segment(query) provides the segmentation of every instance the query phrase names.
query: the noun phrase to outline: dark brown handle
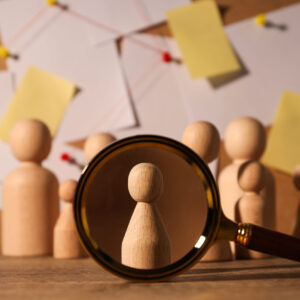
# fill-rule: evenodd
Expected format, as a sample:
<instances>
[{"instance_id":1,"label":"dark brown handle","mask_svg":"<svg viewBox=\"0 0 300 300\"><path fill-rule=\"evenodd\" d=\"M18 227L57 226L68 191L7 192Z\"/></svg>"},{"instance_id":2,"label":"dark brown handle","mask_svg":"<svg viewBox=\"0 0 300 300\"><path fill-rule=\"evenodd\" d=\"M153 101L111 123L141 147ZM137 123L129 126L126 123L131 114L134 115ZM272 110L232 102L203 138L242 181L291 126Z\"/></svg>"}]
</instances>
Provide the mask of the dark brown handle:
<instances>
[{"instance_id":1,"label":"dark brown handle","mask_svg":"<svg viewBox=\"0 0 300 300\"><path fill-rule=\"evenodd\" d=\"M237 243L244 246L249 249L254 250L281 257L294 260L296 261L300 261L300 239L284 234L267 229L251 224L243 224L241 222L238 226L238 230L236 238Z\"/></svg>"}]
</instances>

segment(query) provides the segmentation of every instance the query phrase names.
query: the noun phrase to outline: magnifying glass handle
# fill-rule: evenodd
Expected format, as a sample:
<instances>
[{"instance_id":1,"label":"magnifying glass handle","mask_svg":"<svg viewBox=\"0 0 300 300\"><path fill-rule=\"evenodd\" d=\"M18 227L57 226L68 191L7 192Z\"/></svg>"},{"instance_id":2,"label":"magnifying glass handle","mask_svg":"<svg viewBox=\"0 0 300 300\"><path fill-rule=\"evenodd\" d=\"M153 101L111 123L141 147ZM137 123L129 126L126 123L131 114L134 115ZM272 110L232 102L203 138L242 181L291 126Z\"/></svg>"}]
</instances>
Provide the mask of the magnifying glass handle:
<instances>
[{"instance_id":1,"label":"magnifying glass handle","mask_svg":"<svg viewBox=\"0 0 300 300\"><path fill-rule=\"evenodd\" d=\"M266 253L272 255L293 260L300 261L300 239L281 233L260 227L252 224L244 223L239 223L236 238L236 242L241 245L249 249L258 251Z\"/></svg>"}]
</instances>

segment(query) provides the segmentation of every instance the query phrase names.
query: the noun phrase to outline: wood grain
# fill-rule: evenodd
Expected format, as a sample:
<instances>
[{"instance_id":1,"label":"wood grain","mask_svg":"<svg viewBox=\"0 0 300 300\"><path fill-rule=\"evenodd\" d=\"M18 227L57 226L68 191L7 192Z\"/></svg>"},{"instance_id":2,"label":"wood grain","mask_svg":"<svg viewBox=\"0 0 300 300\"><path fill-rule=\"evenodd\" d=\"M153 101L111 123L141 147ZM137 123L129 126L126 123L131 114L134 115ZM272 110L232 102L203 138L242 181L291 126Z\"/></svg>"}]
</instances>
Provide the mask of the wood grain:
<instances>
[{"instance_id":1,"label":"wood grain","mask_svg":"<svg viewBox=\"0 0 300 300\"><path fill-rule=\"evenodd\" d=\"M2 252L2 225L1 227L2 223L2 210L0 210L0 255Z\"/></svg>"},{"instance_id":2,"label":"wood grain","mask_svg":"<svg viewBox=\"0 0 300 300\"><path fill-rule=\"evenodd\" d=\"M156 204L160 199L163 193L164 186L162 173L158 167L150 163L141 163L134 166L131 170L128 177L128 188L132 199L136 202L134 211L131 217L122 242L121 258L122 264L135 268L144 269L153 269L163 267L170 264L171 250L169 237L163 220L157 208Z\"/></svg>"},{"instance_id":3,"label":"wood grain","mask_svg":"<svg viewBox=\"0 0 300 300\"><path fill-rule=\"evenodd\" d=\"M13 259L0 257L0 298L5 300L54 299L58 300L97 299L142 299L231 299L235 300L260 299L295 299L299 296L300 276L300 264L286 260L280 259L248 260L218 263L199 263L192 269L168 282L156 283L132 283L116 277L105 271L90 259L64 260L57 260L50 258L22 259Z\"/></svg>"},{"instance_id":4,"label":"wood grain","mask_svg":"<svg viewBox=\"0 0 300 300\"><path fill-rule=\"evenodd\" d=\"M13 155L19 162L19 166L10 172L4 179L2 189L2 203L3 207L2 222L2 253L9 256L40 256L52 253L53 245L53 229L59 213L58 181L56 177L50 170L43 168L41 164L43 160L47 158L51 148L51 134L48 128L43 122L32 119L20 120L14 125L10 135L9 145Z\"/></svg>"}]
</instances>

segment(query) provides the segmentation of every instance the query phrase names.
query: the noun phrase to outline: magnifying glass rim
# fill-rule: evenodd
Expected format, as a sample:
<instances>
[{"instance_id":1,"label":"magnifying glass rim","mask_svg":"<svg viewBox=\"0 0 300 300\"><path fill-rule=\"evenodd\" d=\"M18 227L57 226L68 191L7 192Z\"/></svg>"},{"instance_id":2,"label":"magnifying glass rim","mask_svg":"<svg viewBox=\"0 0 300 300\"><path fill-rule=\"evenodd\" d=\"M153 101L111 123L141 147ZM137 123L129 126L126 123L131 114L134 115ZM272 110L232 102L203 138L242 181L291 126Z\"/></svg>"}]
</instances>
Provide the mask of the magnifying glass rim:
<instances>
[{"instance_id":1,"label":"magnifying glass rim","mask_svg":"<svg viewBox=\"0 0 300 300\"><path fill-rule=\"evenodd\" d=\"M136 281L157 281L170 278L187 269L197 262L199 258L203 256L215 239L219 229L222 211L221 210L219 192L213 176L209 168L195 152L183 144L170 138L157 135L136 135L119 140L111 144L97 154L87 166L83 170L77 186L74 202L74 213L75 221L80 241L90 256L94 258L96 262L109 271L120 277ZM164 148L171 152L178 154L195 169L199 177L204 176L200 180L205 183L206 189L205 188L208 204L208 211L207 218L203 234L205 238L203 245L198 248L196 246L183 257L170 265L157 269L153 269L147 270L128 267L113 259L99 248L97 249L96 243L89 233L87 218L85 212L83 197L83 193L88 183L90 184L93 179L93 171L97 173L100 169L99 164L111 156L113 157L117 154L128 150L137 148L137 145L139 148L152 147L160 149Z\"/></svg>"}]
</instances>

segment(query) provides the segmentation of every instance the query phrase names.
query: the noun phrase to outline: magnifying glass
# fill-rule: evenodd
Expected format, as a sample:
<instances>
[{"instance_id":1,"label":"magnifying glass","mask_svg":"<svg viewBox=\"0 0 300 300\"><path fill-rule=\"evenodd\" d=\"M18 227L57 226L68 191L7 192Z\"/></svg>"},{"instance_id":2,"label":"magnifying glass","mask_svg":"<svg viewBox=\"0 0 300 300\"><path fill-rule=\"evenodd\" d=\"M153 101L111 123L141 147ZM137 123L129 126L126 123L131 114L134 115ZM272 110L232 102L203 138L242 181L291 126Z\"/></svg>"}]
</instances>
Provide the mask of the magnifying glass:
<instances>
[{"instance_id":1,"label":"magnifying glass","mask_svg":"<svg viewBox=\"0 0 300 300\"><path fill-rule=\"evenodd\" d=\"M241 223L237 224L225 217L221 209L219 192L215 181L208 167L197 154L181 143L165 137L152 135L140 135L126 138L113 143L99 153L88 165L83 171L77 187L74 203L75 220L80 239L87 252L102 266L109 271L124 278L137 281L156 281L168 279L184 271L196 263L217 240L224 240L233 241L246 248L278 256L300 261L300 239L262 228L254 225ZM158 182L153 172L149 175L143 173L137 177L138 182L148 182L148 191L158 184L161 191L152 199L148 198L149 202L156 202L143 206L151 207L150 216L158 215L159 220L153 226L149 223L149 213L145 213L139 203L144 199L132 199L142 191L137 187L138 193L128 190L128 185L135 187L135 181L128 183L130 173L138 164L145 164L156 167L161 177ZM135 258L142 255L144 260L161 261L160 262L143 268L138 264L130 263L124 258L125 252ZM155 242L159 252L152 251L149 235L152 229L160 237L161 231L167 236L168 242L162 242L162 238L157 238ZM133 248L124 249L129 244L124 242L131 230L130 237L136 241ZM138 219L136 211L137 207L143 216ZM163 261L159 260L160 256L168 257ZM141 236L141 232L146 233Z\"/></svg>"}]
</instances>

